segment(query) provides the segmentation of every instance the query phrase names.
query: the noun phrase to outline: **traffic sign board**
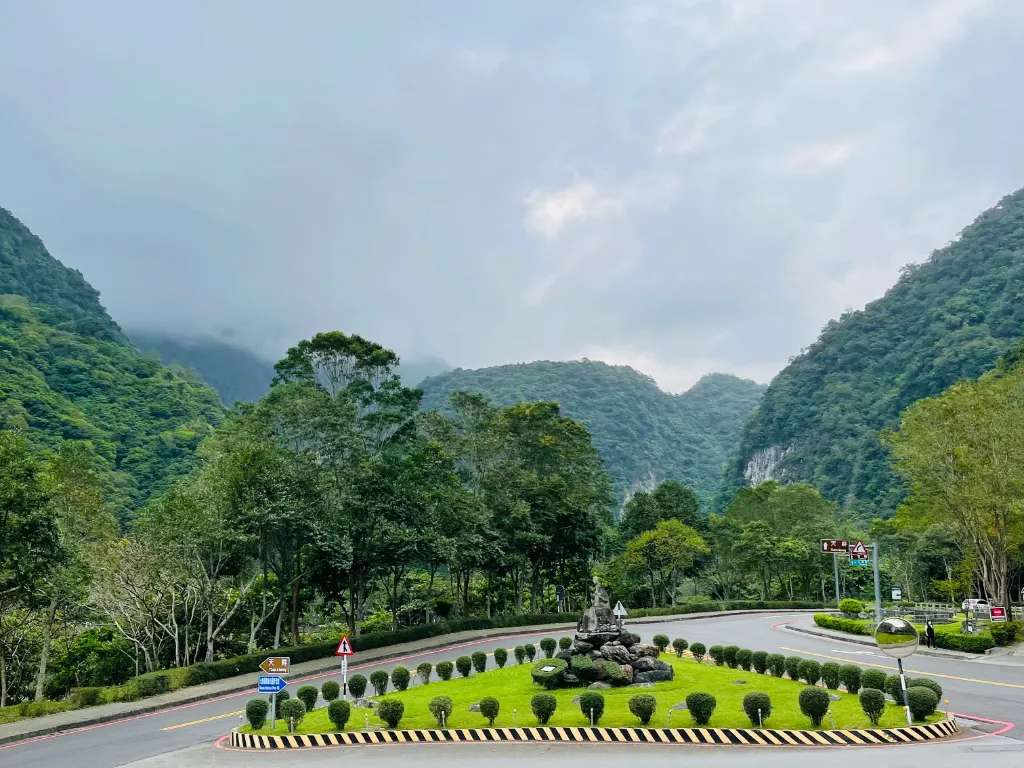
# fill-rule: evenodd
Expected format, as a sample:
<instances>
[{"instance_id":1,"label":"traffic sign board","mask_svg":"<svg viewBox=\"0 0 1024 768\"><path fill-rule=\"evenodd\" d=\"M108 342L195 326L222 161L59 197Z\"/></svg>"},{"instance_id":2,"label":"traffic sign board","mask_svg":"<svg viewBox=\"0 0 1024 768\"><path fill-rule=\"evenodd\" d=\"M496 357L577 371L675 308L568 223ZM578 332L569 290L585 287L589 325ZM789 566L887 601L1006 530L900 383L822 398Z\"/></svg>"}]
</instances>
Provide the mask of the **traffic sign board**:
<instances>
[{"instance_id":1,"label":"traffic sign board","mask_svg":"<svg viewBox=\"0 0 1024 768\"><path fill-rule=\"evenodd\" d=\"M342 636L337 647L334 655L344 657L354 655L354 650L349 640L348 636Z\"/></svg>"},{"instance_id":2,"label":"traffic sign board","mask_svg":"<svg viewBox=\"0 0 1024 768\"><path fill-rule=\"evenodd\" d=\"M849 541L843 539L820 539L821 552L825 554L848 554Z\"/></svg>"},{"instance_id":3,"label":"traffic sign board","mask_svg":"<svg viewBox=\"0 0 1024 768\"><path fill-rule=\"evenodd\" d=\"M287 682L281 677L274 675L260 675L258 678L258 693L271 693L275 694L281 691L287 686Z\"/></svg>"},{"instance_id":4,"label":"traffic sign board","mask_svg":"<svg viewBox=\"0 0 1024 768\"><path fill-rule=\"evenodd\" d=\"M851 566L866 566L870 565L870 560L865 558L855 558L851 557L850 562L849 560Z\"/></svg>"},{"instance_id":5,"label":"traffic sign board","mask_svg":"<svg viewBox=\"0 0 1024 768\"><path fill-rule=\"evenodd\" d=\"M1005 607L997 606L990 606L990 620L993 622L1007 622L1007 613Z\"/></svg>"},{"instance_id":6,"label":"traffic sign board","mask_svg":"<svg viewBox=\"0 0 1024 768\"><path fill-rule=\"evenodd\" d=\"M857 541L849 546L849 556L854 559L863 560L868 558L868 554L866 546L864 545L862 541Z\"/></svg>"},{"instance_id":7,"label":"traffic sign board","mask_svg":"<svg viewBox=\"0 0 1024 768\"><path fill-rule=\"evenodd\" d=\"M897 586L891 586L891 599L894 601L902 601L902 588Z\"/></svg>"},{"instance_id":8,"label":"traffic sign board","mask_svg":"<svg viewBox=\"0 0 1024 768\"><path fill-rule=\"evenodd\" d=\"M290 667L290 657L267 657L260 665L260 670L268 675L279 675L288 674Z\"/></svg>"},{"instance_id":9,"label":"traffic sign board","mask_svg":"<svg viewBox=\"0 0 1024 768\"><path fill-rule=\"evenodd\" d=\"M628 615L627 611L621 602L618 600L613 610L614 615L619 618L624 618Z\"/></svg>"}]
</instances>

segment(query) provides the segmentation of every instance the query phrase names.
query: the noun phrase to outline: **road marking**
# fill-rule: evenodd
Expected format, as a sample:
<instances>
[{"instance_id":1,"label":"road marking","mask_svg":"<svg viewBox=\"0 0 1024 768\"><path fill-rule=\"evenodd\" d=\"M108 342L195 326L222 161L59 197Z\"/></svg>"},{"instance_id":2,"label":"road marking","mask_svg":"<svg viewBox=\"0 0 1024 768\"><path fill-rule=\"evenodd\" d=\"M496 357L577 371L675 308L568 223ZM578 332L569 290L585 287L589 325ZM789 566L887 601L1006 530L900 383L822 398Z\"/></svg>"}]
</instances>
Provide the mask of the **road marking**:
<instances>
[{"instance_id":1,"label":"road marking","mask_svg":"<svg viewBox=\"0 0 1024 768\"><path fill-rule=\"evenodd\" d=\"M237 717L243 714L245 710L237 710L239 711L230 712L169 726L159 729L162 731L171 731L217 720L232 717Z\"/></svg>"},{"instance_id":2,"label":"road marking","mask_svg":"<svg viewBox=\"0 0 1024 768\"><path fill-rule=\"evenodd\" d=\"M1011 683L1002 681L986 680L940 673L935 672L914 670L909 669L905 671L925 676L935 677L973 683L1020 689L1024 689L1024 684ZM845 661L844 657L838 657L809 651L802 649L780 646L781 649L801 654L806 654L838 661ZM891 665L863 662L864 665L886 669L890 669Z\"/></svg>"},{"instance_id":3,"label":"road marking","mask_svg":"<svg viewBox=\"0 0 1024 768\"><path fill-rule=\"evenodd\" d=\"M873 656L878 655L871 651L851 651L832 648L834 649L829 649L834 653L840 653L850 655L864 655Z\"/></svg>"}]
</instances>

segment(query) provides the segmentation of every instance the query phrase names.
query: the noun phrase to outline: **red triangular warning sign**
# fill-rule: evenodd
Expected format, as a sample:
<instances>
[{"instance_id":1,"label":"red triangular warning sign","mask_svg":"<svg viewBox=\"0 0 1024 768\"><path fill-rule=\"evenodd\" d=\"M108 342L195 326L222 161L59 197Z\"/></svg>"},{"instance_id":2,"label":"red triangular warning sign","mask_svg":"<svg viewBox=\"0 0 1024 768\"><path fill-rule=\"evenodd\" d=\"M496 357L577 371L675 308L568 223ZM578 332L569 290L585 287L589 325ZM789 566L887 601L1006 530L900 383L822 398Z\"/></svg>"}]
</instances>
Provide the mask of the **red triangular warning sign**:
<instances>
[{"instance_id":1,"label":"red triangular warning sign","mask_svg":"<svg viewBox=\"0 0 1024 768\"><path fill-rule=\"evenodd\" d=\"M339 656L349 656L354 655L354 651L348 637L343 635L340 640L334 655Z\"/></svg>"}]
</instances>

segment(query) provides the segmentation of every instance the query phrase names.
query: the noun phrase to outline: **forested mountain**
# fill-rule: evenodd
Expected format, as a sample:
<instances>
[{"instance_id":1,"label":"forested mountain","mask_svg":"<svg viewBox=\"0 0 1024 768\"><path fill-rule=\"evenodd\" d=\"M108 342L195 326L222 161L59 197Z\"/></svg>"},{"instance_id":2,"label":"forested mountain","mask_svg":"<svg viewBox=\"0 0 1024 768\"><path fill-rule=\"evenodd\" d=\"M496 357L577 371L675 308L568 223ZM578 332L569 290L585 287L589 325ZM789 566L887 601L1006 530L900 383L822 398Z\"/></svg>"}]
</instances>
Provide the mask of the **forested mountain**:
<instances>
[{"instance_id":1,"label":"forested mountain","mask_svg":"<svg viewBox=\"0 0 1024 768\"><path fill-rule=\"evenodd\" d=\"M659 389L653 379L626 366L611 366L601 362L587 360L570 362L541 361L471 370L459 369L423 380L424 409L444 409L451 393L461 390L483 393L497 404L545 400L560 402L564 414L582 422L587 428L621 499L634 489L653 488L658 481L670 479L688 483L706 505L719 488L723 470L743 427L761 396L764 387L753 382L722 374L707 375L683 395L671 395Z\"/></svg>"},{"instance_id":2,"label":"forested mountain","mask_svg":"<svg viewBox=\"0 0 1024 768\"><path fill-rule=\"evenodd\" d=\"M891 470L878 431L894 426L899 413L914 401L937 394L959 379L978 377L1024 333L1024 189L1009 196L977 218L954 242L932 254L926 263L905 268L898 282L881 298L828 324L817 341L774 378L743 435L741 448L730 468L728 488L771 479L812 482L830 499L866 512L886 514L898 504L902 491Z\"/></svg>"},{"instance_id":3,"label":"forested mountain","mask_svg":"<svg viewBox=\"0 0 1024 768\"><path fill-rule=\"evenodd\" d=\"M26 429L33 443L53 446L63 439L90 440L109 467L117 506L123 515L168 481L191 468L196 446L222 414L215 392L199 382L143 357L127 340L100 304L98 294L77 271L67 268L47 253L41 241L8 212L0 208L0 426Z\"/></svg>"}]
</instances>

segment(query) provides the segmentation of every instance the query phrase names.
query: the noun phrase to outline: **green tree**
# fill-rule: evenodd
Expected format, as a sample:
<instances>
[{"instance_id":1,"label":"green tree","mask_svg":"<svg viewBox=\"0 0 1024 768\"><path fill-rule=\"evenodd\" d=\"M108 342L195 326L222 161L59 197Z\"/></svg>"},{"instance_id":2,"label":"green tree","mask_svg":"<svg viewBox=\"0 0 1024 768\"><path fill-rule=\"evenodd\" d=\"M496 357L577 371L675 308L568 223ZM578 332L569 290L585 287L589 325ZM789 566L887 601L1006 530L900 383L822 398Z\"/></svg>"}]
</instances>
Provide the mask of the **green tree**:
<instances>
[{"instance_id":1,"label":"green tree","mask_svg":"<svg viewBox=\"0 0 1024 768\"><path fill-rule=\"evenodd\" d=\"M626 567L633 571L645 574L649 582L653 605L657 607L660 597L674 605L676 600L676 589L682 575L691 569L697 557L709 552L707 545L696 530L673 519L660 521L653 530L644 532L627 543L624 558Z\"/></svg>"}]
</instances>

